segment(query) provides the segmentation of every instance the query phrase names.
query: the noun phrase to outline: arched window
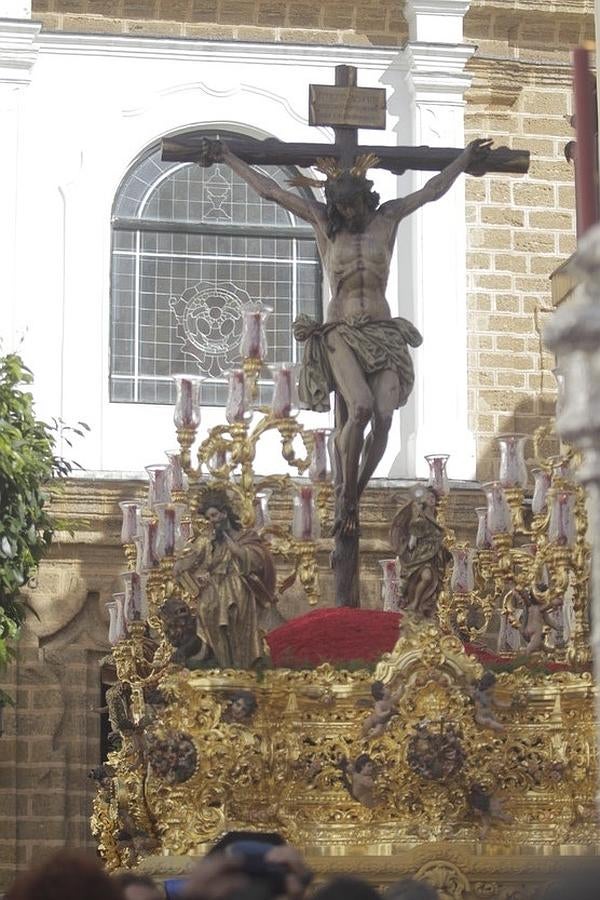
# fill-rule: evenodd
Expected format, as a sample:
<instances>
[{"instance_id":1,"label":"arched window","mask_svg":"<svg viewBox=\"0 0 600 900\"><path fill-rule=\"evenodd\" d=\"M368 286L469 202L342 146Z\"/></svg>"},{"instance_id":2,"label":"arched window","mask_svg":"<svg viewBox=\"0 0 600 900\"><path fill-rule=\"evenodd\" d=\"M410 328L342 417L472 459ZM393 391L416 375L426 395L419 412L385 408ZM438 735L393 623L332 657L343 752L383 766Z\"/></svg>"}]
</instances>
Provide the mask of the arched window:
<instances>
[{"instance_id":1,"label":"arched window","mask_svg":"<svg viewBox=\"0 0 600 900\"><path fill-rule=\"evenodd\" d=\"M111 334L110 399L114 402L173 403L172 373L205 374L209 379L203 390L203 404L222 405L225 401L225 372L238 362L243 305L257 301L273 310L267 321L268 364L293 360L296 352L291 325L299 312L321 319L321 268L311 227L272 202L263 200L224 164L205 169L194 164L163 162L156 146L135 163L122 182L114 204L111 279ZM285 187L293 171L266 166L262 170Z\"/></svg>"}]
</instances>

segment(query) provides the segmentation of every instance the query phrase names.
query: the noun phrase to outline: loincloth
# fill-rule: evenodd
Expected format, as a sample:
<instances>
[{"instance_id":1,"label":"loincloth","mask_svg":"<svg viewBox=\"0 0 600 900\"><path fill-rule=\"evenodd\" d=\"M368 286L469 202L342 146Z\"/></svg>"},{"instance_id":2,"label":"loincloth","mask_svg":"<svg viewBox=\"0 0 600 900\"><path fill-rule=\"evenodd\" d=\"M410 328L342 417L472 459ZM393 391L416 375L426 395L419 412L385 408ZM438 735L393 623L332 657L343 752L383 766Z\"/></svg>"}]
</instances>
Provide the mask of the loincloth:
<instances>
[{"instance_id":1,"label":"loincloth","mask_svg":"<svg viewBox=\"0 0 600 900\"><path fill-rule=\"evenodd\" d=\"M330 364L326 336L333 330L341 337L353 352L364 374L371 375L384 370L392 370L398 374L400 386L398 408L405 404L414 384L414 369L408 346L417 347L422 343L422 337L417 329L406 319L399 317L387 320L374 321L362 315L338 322L320 323L302 314L294 321L293 332L296 340L305 344L298 385L299 399L305 407L318 411L330 410L330 393L337 389Z\"/></svg>"}]
</instances>

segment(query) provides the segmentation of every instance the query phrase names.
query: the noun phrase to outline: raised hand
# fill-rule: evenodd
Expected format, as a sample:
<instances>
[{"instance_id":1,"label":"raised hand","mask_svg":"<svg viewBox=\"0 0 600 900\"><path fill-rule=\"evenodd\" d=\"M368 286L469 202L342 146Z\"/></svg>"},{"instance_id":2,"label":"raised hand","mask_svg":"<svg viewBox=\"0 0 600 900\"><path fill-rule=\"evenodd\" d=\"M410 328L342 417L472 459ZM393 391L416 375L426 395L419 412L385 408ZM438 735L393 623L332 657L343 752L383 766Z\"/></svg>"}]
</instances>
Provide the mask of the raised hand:
<instances>
[{"instance_id":1,"label":"raised hand","mask_svg":"<svg viewBox=\"0 0 600 900\"><path fill-rule=\"evenodd\" d=\"M485 163L488 157L493 144L493 139L475 139L468 144L464 152L466 165L464 171L471 175L479 177L487 173Z\"/></svg>"}]
</instances>

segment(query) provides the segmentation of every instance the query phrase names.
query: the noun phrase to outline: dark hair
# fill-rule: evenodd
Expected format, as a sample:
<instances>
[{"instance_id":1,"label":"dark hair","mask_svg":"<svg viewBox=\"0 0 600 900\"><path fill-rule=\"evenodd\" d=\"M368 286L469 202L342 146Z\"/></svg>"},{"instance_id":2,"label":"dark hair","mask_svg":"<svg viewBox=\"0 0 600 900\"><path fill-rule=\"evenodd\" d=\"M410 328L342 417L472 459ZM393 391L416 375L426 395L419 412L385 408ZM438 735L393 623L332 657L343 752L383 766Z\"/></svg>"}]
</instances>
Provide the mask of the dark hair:
<instances>
[{"instance_id":1,"label":"dark hair","mask_svg":"<svg viewBox=\"0 0 600 900\"><path fill-rule=\"evenodd\" d=\"M94 856L83 852L70 850L61 850L32 870L19 876L5 895L6 900L80 900L84 897L88 900L123 900L123 893L121 887L105 873L101 864Z\"/></svg>"},{"instance_id":2,"label":"dark hair","mask_svg":"<svg viewBox=\"0 0 600 900\"><path fill-rule=\"evenodd\" d=\"M338 209L338 204L343 202L350 203L357 197L361 195L365 197L367 208L371 212L378 208L380 198L378 194L372 190L373 182L362 176L354 175L349 171L345 171L334 179L328 179L325 185L325 194L327 210L327 234L329 238L334 239L338 232L347 227L346 221Z\"/></svg>"},{"instance_id":3,"label":"dark hair","mask_svg":"<svg viewBox=\"0 0 600 900\"><path fill-rule=\"evenodd\" d=\"M239 700L243 701L248 712L249 713L253 713L257 710L258 704L256 698L252 692L248 690L237 690L231 694L230 701L232 704Z\"/></svg>"},{"instance_id":4,"label":"dark hair","mask_svg":"<svg viewBox=\"0 0 600 900\"><path fill-rule=\"evenodd\" d=\"M233 508L227 494L224 490L207 490L201 496L197 512L204 516L210 508L214 508L220 511L226 513L231 524L236 530L241 528L241 522L237 514Z\"/></svg>"},{"instance_id":5,"label":"dark hair","mask_svg":"<svg viewBox=\"0 0 600 900\"><path fill-rule=\"evenodd\" d=\"M385 690L385 686L383 682L379 680L372 682L371 691L372 697L376 700L383 699Z\"/></svg>"},{"instance_id":6,"label":"dark hair","mask_svg":"<svg viewBox=\"0 0 600 900\"><path fill-rule=\"evenodd\" d=\"M373 762L371 758L368 753L363 753L358 756L354 762L353 767L356 773L360 773L366 765Z\"/></svg>"},{"instance_id":7,"label":"dark hair","mask_svg":"<svg viewBox=\"0 0 600 900\"><path fill-rule=\"evenodd\" d=\"M215 854L224 852L229 847L241 841L255 841L266 844L268 846L281 846L286 844L285 840L278 832L231 831L222 836L205 855L210 856Z\"/></svg>"},{"instance_id":8,"label":"dark hair","mask_svg":"<svg viewBox=\"0 0 600 900\"><path fill-rule=\"evenodd\" d=\"M381 896L378 891L365 881L351 876L341 876L331 880L330 882L317 890L313 896L313 900L381 900Z\"/></svg>"},{"instance_id":9,"label":"dark hair","mask_svg":"<svg viewBox=\"0 0 600 900\"><path fill-rule=\"evenodd\" d=\"M384 895L384 900L438 900L439 895L436 889L427 883L413 878L405 878L391 885L386 891Z\"/></svg>"}]
</instances>

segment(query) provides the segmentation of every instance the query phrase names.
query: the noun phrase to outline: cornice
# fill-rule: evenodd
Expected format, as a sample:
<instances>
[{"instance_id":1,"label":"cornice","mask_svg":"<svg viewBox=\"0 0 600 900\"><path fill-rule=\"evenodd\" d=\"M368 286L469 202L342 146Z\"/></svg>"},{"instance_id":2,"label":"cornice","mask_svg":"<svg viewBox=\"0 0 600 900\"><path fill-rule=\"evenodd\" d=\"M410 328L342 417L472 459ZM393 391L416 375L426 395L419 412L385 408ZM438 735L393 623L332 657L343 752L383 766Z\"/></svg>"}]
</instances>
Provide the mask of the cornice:
<instances>
[{"instance_id":1,"label":"cornice","mask_svg":"<svg viewBox=\"0 0 600 900\"><path fill-rule=\"evenodd\" d=\"M471 84L471 76L466 68L476 49L472 44L441 44L414 41L407 44L405 50L406 77L415 94L425 93L429 94L452 95L453 102L462 97Z\"/></svg>"},{"instance_id":2,"label":"cornice","mask_svg":"<svg viewBox=\"0 0 600 900\"><path fill-rule=\"evenodd\" d=\"M199 62L232 62L238 64L263 64L267 62L279 62L287 65L302 66L350 64L365 69L381 70L400 65L403 50L393 47L385 48L365 46L282 44L183 38L158 38L150 36L134 36L117 34L88 34L57 32L43 32L40 36L40 51L45 54L115 57L145 59L166 59Z\"/></svg>"},{"instance_id":3,"label":"cornice","mask_svg":"<svg viewBox=\"0 0 600 900\"><path fill-rule=\"evenodd\" d=\"M423 15L448 16L464 16L468 11L471 5L471 0L406 0L404 11L405 17L412 12Z\"/></svg>"},{"instance_id":4,"label":"cornice","mask_svg":"<svg viewBox=\"0 0 600 900\"><path fill-rule=\"evenodd\" d=\"M569 65L557 63L545 64L538 61L523 61L505 58L495 58L474 55L468 64L468 72L472 80L469 92L469 102L489 105L507 110L512 107L525 85L546 85L570 87L572 83L572 72Z\"/></svg>"},{"instance_id":5,"label":"cornice","mask_svg":"<svg viewBox=\"0 0 600 900\"><path fill-rule=\"evenodd\" d=\"M39 36L41 27L39 23L28 20L12 19L0 19L0 83L8 83L16 85L27 84L31 81L31 71L37 59L39 50Z\"/></svg>"},{"instance_id":6,"label":"cornice","mask_svg":"<svg viewBox=\"0 0 600 900\"><path fill-rule=\"evenodd\" d=\"M594 0L547 0L547 3L542 0L473 0L471 7L472 12L484 11L491 14L496 9L503 12L513 12L516 18L523 14L564 14L570 16L594 16Z\"/></svg>"}]
</instances>

